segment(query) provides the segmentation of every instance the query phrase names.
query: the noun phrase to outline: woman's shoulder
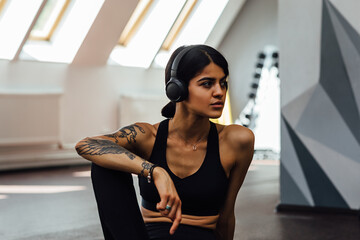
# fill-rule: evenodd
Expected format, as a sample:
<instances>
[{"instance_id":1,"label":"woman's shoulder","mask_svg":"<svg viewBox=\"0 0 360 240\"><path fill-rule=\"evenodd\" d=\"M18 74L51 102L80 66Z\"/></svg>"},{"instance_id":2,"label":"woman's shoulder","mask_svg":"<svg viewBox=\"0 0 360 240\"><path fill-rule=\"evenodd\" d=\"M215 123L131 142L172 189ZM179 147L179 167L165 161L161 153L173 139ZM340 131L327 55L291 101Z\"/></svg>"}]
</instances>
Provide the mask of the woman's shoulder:
<instances>
[{"instance_id":1,"label":"woman's shoulder","mask_svg":"<svg viewBox=\"0 0 360 240\"><path fill-rule=\"evenodd\" d=\"M145 159L149 159L156 137L157 130L159 125L159 123L153 124L146 122L136 122L133 124L129 126L133 126L134 134L134 145L132 145L134 152L140 156Z\"/></svg>"},{"instance_id":2,"label":"woman's shoulder","mask_svg":"<svg viewBox=\"0 0 360 240\"><path fill-rule=\"evenodd\" d=\"M225 125L217 124L216 123L219 134L219 138L221 139L228 144L236 148L243 147L247 148L248 147L253 145L254 144L254 140L255 138L253 132L248 128L237 124Z\"/></svg>"},{"instance_id":3,"label":"woman's shoulder","mask_svg":"<svg viewBox=\"0 0 360 240\"><path fill-rule=\"evenodd\" d=\"M159 124L159 123L152 124L147 122L136 122L132 125L134 126L142 133L147 137L156 136L157 131Z\"/></svg>"}]
</instances>

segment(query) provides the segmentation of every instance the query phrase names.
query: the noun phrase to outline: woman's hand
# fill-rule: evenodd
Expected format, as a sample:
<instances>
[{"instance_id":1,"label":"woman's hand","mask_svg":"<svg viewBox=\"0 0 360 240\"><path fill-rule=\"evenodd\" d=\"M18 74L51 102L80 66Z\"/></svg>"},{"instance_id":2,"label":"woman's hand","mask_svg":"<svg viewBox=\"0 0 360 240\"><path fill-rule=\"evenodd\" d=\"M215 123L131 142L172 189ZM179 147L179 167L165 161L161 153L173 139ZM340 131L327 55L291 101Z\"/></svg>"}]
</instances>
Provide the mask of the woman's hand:
<instances>
[{"instance_id":1,"label":"woman's hand","mask_svg":"<svg viewBox=\"0 0 360 240\"><path fill-rule=\"evenodd\" d=\"M156 207L163 216L170 218L173 222L170 232L171 235L174 234L180 223L181 219L181 201L179 197L173 182L168 173L163 168L159 167L155 167L153 173L153 177L154 183L158 191L160 197L160 201Z\"/></svg>"}]
</instances>

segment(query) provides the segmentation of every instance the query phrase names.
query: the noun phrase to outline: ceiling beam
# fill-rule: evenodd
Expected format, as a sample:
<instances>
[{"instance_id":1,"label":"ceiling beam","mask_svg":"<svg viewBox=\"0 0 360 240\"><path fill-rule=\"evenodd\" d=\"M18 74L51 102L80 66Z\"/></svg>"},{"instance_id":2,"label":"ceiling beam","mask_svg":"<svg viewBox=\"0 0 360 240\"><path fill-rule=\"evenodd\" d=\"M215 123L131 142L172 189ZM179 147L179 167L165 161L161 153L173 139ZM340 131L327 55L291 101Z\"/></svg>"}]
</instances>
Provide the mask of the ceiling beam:
<instances>
[{"instance_id":1,"label":"ceiling beam","mask_svg":"<svg viewBox=\"0 0 360 240\"><path fill-rule=\"evenodd\" d=\"M121 34L137 5L139 1L129 0L105 0L105 1L89 31L78 51L72 63L75 65L104 65L107 63L109 56L119 40Z\"/></svg>"}]
</instances>

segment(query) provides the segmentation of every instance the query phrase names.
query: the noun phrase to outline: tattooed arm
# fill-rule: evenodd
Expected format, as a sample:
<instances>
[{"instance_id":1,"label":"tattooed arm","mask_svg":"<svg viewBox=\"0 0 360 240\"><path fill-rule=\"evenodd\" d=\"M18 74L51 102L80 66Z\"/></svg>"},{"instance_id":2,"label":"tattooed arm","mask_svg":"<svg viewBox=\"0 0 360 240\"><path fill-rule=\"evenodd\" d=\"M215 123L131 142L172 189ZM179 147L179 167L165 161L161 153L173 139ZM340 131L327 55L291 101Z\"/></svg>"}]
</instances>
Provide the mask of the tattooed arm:
<instances>
[{"instance_id":1,"label":"tattooed arm","mask_svg":"<svg viewBox=\"0 0 360 240\"><path fill-rule=\"evenodd\" d=\"M86 138L77 143L76 148L78 154L84 158L89 160L100 166L125 172L133 173L144 176L148 175L150 169L153 164L145 160L150 156L155 139L155 135L153 132L154 128L151 124L138 123L123 128L115 133L96 137ZM174 185L166 170L160 167L156 167L153 172L154 182L159 194L161 201L157 204L157 208L163 216L170 218L174 222L169 232L172 234L174 233L181 221L181 202ZM167 203L171 203L173 207L170 212L166 208Z\"/></svg>"},{"instance_id":2,"label":"tattooed arm","mask_svg":"<svg viewBox=\"0 0 360 240\"><path fill-rule=\"evenodd\" d=\"M113 169L138 174L145 176L148 174L148 171L153 164L143 159L146 147L151 141L152 135L151 130L151 125L142 123L139 123L127 126L112 134L94 137L86 138L77 143L76 148L78 154L84 158L93 162L100 166Z\"/></svg>"}]
</instances>

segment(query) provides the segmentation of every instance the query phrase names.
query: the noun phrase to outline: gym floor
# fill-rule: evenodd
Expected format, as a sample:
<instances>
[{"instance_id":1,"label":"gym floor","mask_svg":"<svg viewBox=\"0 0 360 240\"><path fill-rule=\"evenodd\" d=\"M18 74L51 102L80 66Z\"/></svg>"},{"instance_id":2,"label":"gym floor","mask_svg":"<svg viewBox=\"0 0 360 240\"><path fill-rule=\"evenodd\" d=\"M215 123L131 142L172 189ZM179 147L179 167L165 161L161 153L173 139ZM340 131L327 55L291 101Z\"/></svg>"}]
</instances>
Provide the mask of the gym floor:
<instances>
[{"instance_id":1,"label":"gym floor","mask_svg":"<svg viewBox=\"0 0 360 240\"><path fill-rule=\"evenodd\" d=\"M90 178L90 165L4 172L0 172L0 240L48 240L53 239L70 240L99 240L103 238ZM245 240L289 240L293 239L320 240L332 239L341 240L360 240L360 222L357 215L321 213L298 213L294 212L278 213L274 210L279 202L279 161L265 160L254 160L238 196L236 204L236 229L234 239Z\"/></svg>"}]
</instances>

